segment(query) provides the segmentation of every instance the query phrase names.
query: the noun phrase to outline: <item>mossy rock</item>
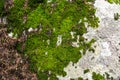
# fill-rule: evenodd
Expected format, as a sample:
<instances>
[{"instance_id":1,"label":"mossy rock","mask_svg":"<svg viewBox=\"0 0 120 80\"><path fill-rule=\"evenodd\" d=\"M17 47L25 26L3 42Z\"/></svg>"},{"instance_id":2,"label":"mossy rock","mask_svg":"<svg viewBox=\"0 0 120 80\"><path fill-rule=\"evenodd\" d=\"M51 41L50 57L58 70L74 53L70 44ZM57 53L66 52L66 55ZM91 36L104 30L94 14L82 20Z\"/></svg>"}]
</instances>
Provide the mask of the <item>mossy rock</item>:
<instances>
[{"instance_id":1,"label":"mossy rock","mask_svg":"<svg viewBox=\"0 0 120 80\"><path fill-rule=\"evenodd\" d=\"M28 4L27 8L24 9L23 4L24 6L24 0L14 0L15 6L11 9L10 9L8 17L8 27L10 31L14 32L14 34L21 34L23 30L26 30L32 27L32 28L36 28L41 27L42 31L39 31L35 33L29 34L25 43L25 48L22 52L21 50L21 44L18 44L18 45L17 49L23 53L28 56L31 67L31 70L38 73L38 76L40 80L46 80L49 78L52 80L57 80L57 79L56 75L60 75L65 76L66 74L63 69L68 65L70 61L74 63L76 63L82 56L82 54L85 54L87 50L91 49L91 45L95 42L92 40L89 42L85 42L85 40L83 36L83 34L87 32L87 31L86 27L90 27L90 26L95 28L98 27L98 19L95 15L95 11L94 6L86 2L93 2L93 0L90 0L85 2L81 0L76 0L72 2L71 2L64 0L52 0L54 1L48 3L46 0L43 2L38 2L40 3L35 2L35 5L30 2ZM57 38L60 34L62 37L62 41L60 45L58 46L56 45L57 41ZM79 47L74 47L72 46L72 42L77 42L77 38L78 34L80 39L79 39L78 43ZM23 17L26 13L27 19L26 23L23 23ZM74 36L76 37L73 40L70 34L71 31L75 32ZM85 26L85 23L88 23L88 26ZM50 44L47 43L48 39L50 42ZM81 50L82 52L79 51ZM51 73L48 72L50 71Z\"/></svg>"}]
</instances>

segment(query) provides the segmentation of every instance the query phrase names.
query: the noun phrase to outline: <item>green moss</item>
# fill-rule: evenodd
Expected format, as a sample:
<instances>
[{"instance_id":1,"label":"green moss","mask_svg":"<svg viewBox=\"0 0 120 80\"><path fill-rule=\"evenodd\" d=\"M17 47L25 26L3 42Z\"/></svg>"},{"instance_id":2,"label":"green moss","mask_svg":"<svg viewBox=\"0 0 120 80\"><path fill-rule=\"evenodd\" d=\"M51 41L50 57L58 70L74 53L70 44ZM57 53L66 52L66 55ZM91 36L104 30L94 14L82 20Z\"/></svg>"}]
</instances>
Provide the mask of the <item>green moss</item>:
<instances>
[{"instance_id":1,"label":"green moss","mask_svg":"<svg viewBox=\"0 0 120 80\"><path fill-rule=\"evenodd\" d=\"M114 20L118 20L120 15L118 14L120 13L114 13Z\"/></svg>"},{"instance_id":2,"label":"green moss","mask_svg":"<svg viewBox=\"0 0 120 80\"><path fill-rule=\"evenodd\" d=\"M84 78L80 77L76 79L71 78L70 80L84 80L82 79Z\"/></svg>"},{"instance_id":3,"label":"green moss","mask_svg":"<svg viewBox=\"0 0 120 80\"><path fill-rule=\"evenodd\" d=\"M27 28L31 27L35 28L39 25L40 21L42 21L46 23L46 16L45 16L43 11L41 7L42 6L38 6L35 10L28 14L28 19L26 25Z\"/></svg>"},{"instance_id":4,"label":"green moss","mask_svg":"<svg viewBox=\"0 0 120 80\"><path fill-rule=\"evenodd\" d=\"M93 80L105 80L105 78L100 74L98 73L97 75L94 71L92 74L92 76Z\"/></svg>"},{"instance_id":5,"label":"green moss","mask_svg":"<svg viewBox=\"0 0 120 80\"><path fill-rule=\"evenodd\" d=\"M18 33L22 32L22 31L24 27L23 24L24 26L23 21L23 16L25 12L25 10L23 8L24 4L24 0L14 0L14 7L13 7L7 12L10 14L6 15L9 17L7 17L9 25L8 26L9 31L13 31L15 34Z\"/></svg>"},{"instance_id":6,"label":"green moss","mask_svg":"<svg viewBox=\"0 0 120 80\"><path fill-rule=\"evenodd\" d=\"M26 48L24 52L30 56L31 58L31 62L34 64L35 67L36 65L38 69L39 68L42 70L50 70L55 73L61 75L64 73L63 70L64 67L67 66L68 62L69 64L69 61L77 62L78 60L81 56L81 54L79 52L79 48L74 48L68 44L69 46L62 45L58 47L56 47L56 41L52 41L55 39L52 40L51 38L50 43L51 41L50 45L47 45L47 44L46 40L48 39L50 39L44 36L41 35L43 34L35 34L37 35L33 35L29 37L26 44ZM73 55L74 52L74 57ZM37 62L35 63L32 62ZM47 56L46 54L47 52Z\"/></svg>"},{"instance_id":7,"label":"green moss","mask_svg":"<svg viewBox=\"0 0 120 80\"><path fill-rule=\"evenodd\" d=\"M14 32L15 33L19 34L20 33L25 29L27 29L31 27L35 28L39 26L40 22L42 25L43 26L47 26L55 28L59 31L58 34L64 32L64 30L68 31L68 28L70 31L73 25L77 25L80 19L83 21L82 25L84 25L84 22L88 22L89 26L96 27L98 26L98 18L94 16L95 12L95 8L94 10L93 5L87 4L86 4L78 0L71 3L66 1L67 0L61 1L59 1L55 0L50 3L47 3L46 0L44 1L30 0L28 3L27 9L26 7L24 10L24 5L25 1L23 0L14 0L14 7L11 9L10 10L8 15L9 29L9 30ZM27 15L27 21L24 25L23 20L23 16L26 15ZM50 6L54 4L56 6L52 7ZM86 18L86 20L83 19ZM60 31L58 30L59 28L60 30Z\"/></svg>"},{"instance_id":8,"label":"green moss","mask_svg":"<svg viewBox=\"0 0 120 80\"><path fill-rule=\"evenodd\" d=\"M78 80L83 80L83 78L81 77L79 77Z\"/></svg>"},{"instance_id":9,"label":"green moss","mask_svg":"<svg viewBox=\"0 0 120 80\"><path fill-rule=\"evenodd\" d=\"M66 73L63 70L64 67L67 66L70 61L74 62L75 64L81 57L81 52L80 54L79 50L83 50L83 53L85 53L87 49L88 49L90 48L86 46L92 42L86 43L82 41L79 42L81 42L80 45L82 45L78 48L75 48L71 46L70 41L70 39L65 36L64 39L63 43L60 46L56 47L57 37L51 36L52 37L48 37L41 33L38 34L34 34L29 36L26 42L26 47L24 51L24 53L28 55L30 59L30 63L32 63L31 67L36 70L36 69L41 71L42 70L49 71L49 70L51 71L53 75L49 76L51 77L56 75L63 75L63 77ZM47 42L48 38L50 40L50 44L48 46ZM42 74L39 72L38 70L38 74Z\"/></svg>"},{"instance_id":10,"label":"green moss","mask_svg":"<svg viewBox=\"0 0 120 80\"><path fill-rule=\"evenodd\" d=\"M47 0L29 0L28 2L28 6L33 10L38 7L38 5L42 3L46 3Z\"/></svg>"},{"instance_id":11,"label":"green moss","mask_svg":"<svg viewBox=\"0 0 120 80\"><path fill-rule=\"evenodd\" d=\"M84 70L84 74L85 74L87 73L91 70L88 69Z\"/></svg>"},{"instance_id":12,"label":"green moss","mask_svg":"<svg viewBox=\"0 0 120 80\"><path fill-rule=\"evenodd\" d=\"M4 0L0 0L0 18L2 16L4 9Z\"/></svg>"},{"instance_id":13,"label":"green moss","mask_svg":"<svg viewBox=\"0 0 120 80\"><path fill-rule=\"evenodd\" d=\"M120 4L120 0L108 0L108 2L113 3Z\"/></svg>"},{"instance_id":14,"label":"green moss","mask_svg":"<svg viewBox=\"0 0 120 80\"><path fill-rule=\"evenodd\" d=\"M94 5L87 4L84 2L80 0L72 1L74 2L69 2L65 0L59 1L61 0L54 0L50 3L45 2L41 2L37 3L36 1L32 1L36 4L32 4L30 1L26 9L23 8L24 2L24 0L14 0L15 2L15 6L8 12L10 13L8 16L9 25L9 29L15 33L21 33L22 31L31 27L33 28L37 28L41 23L42 30L41 32L35 33L28 35L27 41L25 43L25 48L22 52L29 57L29 61L31 66L31 71L37 72L39 80L46 80L49 78L52 80L57 80L57 79L56 75L60 75L65 76L66 74L63 69L68 65L71 60L74 64L75 63L83 56L80 54L85 54L87 50L91 49L91 46L93 42L94 44L94 40L90 40L92 41L86 43L84 38L83 35L88 30L85 28L90 26L95 28L98 27L98 19L95 15L95 10L93 6ZM80 36L79 43L79 47L74 47L72 46L72 42L76 42L77 41L77 37L78 35ZM60 34L62 37L62 41L61 45L57 46L56 47L57 39L57 38ZM71 31L76 32L75 37L76 38L72 39L70 33ZM26 13L27 15L27 19L26 23L23 23L23 17ZM20 52L21 50L21 44L18 44L17 48ZM86 21L88 24L88 26L85 26ZM50 40L50 44L47 43L48 40ZM88 0L91 2L93 2L93 0ZM51 72L51 74L47 74L49 73L50 70ZM51 5L55 4L54 5L54 6ZM82 52L79 51L82 50ZM81 23L80 21L81 19Z\"/></svg>"}]
</instances>

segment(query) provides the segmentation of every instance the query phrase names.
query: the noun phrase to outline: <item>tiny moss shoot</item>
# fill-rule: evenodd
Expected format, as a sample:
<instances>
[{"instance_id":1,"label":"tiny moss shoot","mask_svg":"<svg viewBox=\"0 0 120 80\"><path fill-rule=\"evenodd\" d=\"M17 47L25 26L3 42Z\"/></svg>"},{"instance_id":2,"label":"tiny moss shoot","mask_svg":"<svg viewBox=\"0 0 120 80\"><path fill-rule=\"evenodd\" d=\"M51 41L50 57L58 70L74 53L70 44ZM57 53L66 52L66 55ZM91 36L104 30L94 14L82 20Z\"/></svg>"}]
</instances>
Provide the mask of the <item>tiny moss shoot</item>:
<instances>
[{"instance_id":1,"label":"tiny moss shoot","mask_svg":"<svg viewBox=\"0 0 120 80\"><path fill-rule=\"evenodd\" d=\"M87 73L91 70L88 69L84 70L84 74L85 74Z\"/></svg>"}]
</instances>

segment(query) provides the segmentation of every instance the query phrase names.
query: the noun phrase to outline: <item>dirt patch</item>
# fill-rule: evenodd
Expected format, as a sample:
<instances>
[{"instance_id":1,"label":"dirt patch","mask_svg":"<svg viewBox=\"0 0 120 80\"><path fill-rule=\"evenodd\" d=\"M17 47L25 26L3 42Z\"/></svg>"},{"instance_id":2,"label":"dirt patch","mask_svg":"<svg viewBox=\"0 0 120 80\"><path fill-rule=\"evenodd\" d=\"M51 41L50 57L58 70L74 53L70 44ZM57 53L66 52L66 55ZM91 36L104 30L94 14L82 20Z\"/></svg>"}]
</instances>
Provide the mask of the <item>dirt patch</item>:
<instances>
[{"instance_id":1,"label":"dirt patch","mask_svg":"<svg viewBox=\"0 0 120 80\"><path fill-rule=\"evenodd\" d=\"M30 72L29 68L29 64L27 58L20 54L15 50L15 45L17 41L18 40L12 39L10 37L9 38L7 34L7 30L6 28L2 28L1 30L0 28L0 80L37 80L36 74L31 72Z\"/></svg>"}]
</instances>

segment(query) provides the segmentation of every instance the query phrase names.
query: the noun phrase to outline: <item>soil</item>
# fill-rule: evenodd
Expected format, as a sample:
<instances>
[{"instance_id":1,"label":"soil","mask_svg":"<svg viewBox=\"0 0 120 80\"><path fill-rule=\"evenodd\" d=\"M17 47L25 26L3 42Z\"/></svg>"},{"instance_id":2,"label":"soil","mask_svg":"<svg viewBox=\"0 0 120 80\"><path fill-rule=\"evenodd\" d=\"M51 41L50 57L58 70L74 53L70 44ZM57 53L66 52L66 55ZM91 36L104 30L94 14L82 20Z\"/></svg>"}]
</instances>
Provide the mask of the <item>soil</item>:
<instances>
[{"instance_id":1,"label":"soil","mask_svg":"<svg viewBox=\"0 0 120 80\"><path fill-rule=\"evenodd\" d=\"M0 80L37 80L37 78L36 74L30 71L28 60L26 57L21 54L16 51L18 50L15 50L15 45L17 41L16 39L13 39L9 37L7 33L7 29L6 28L2 28L1 30L0 28Z\"/></svg>"}]
</instances>

